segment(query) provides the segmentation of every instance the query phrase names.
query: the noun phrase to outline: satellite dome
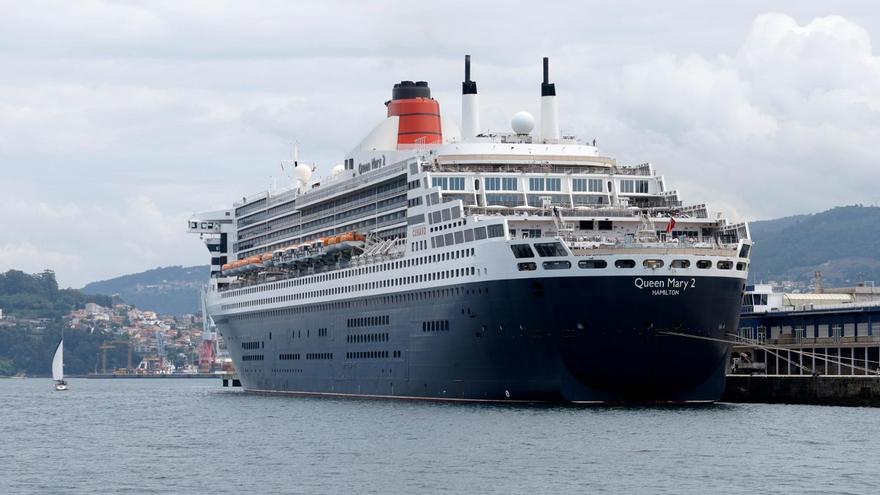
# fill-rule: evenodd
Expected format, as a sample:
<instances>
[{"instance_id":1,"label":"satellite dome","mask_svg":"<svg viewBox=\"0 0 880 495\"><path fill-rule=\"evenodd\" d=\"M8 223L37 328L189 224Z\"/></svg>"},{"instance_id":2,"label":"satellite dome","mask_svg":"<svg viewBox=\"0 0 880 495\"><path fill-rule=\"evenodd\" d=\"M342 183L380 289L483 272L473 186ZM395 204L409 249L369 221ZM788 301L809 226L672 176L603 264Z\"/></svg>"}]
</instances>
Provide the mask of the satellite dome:
<instances>
[{"instance_id":1,"label":"satellite dome","mask_svg":"<svg viewBox=\"0 0 880 495\"><path fill-rule=\"evenodd\" d=\"M294 172L294 178L304 184L308 182L312 175L311 167L303 163L296 165Z\"/></svg>"},{"instance_id":2,"label":"satellite dome","mask_svg":"<svg viewBox=\"0 0 880 495\"><path fill-rule=\"evenodd\" d=\"M335 177L341 174L345 169L344 165L340 164L336 164L338 165L333 166L331 170L331 177Z\"/></svg>"},{"instance_id":3,"label":"satellite dome","mask_svg":"<svg viewBox=\"0 0 880 495\"><path fill-rule=\"evenodd\" d=\"M533 129L535 125L535 119L529 112L521 111L514 115L511 121L512 130L517 134L529 134Z\"/></svg>"}]
</instances>

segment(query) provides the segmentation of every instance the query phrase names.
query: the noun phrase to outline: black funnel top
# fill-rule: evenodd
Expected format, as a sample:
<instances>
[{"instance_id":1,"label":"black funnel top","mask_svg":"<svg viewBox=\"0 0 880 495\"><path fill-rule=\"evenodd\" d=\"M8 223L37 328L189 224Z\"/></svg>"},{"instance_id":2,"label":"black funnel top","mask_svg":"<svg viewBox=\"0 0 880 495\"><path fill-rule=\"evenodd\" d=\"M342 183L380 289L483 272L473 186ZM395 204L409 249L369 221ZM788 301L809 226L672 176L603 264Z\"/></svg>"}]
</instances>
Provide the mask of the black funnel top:
<instances>
[{"instance_id":1,"label":"black funnel top","mask_svg":"<svg viewBox=\"0 0 880 495\"><path fill-rule=\"evenodd\" d=\"M401 100L419 98L430 98L431 96L430 89L426 81L419 81L415 82L411 81L402 81L394 85L392 91L392 100Z\"/></svg>"},{"instance_id":2,"label":"black funnel top","mask_svg":"<svg viewBox=\"0 0 880 495\"><path fill-rule=\"evenodd\" d=\"M543 81L541 87L541 96L556 96L555 87L554 83L549 83L549 58L544 56L543 61Z\"/></svg>"},{"instance_id":3,"label":"black funnel top","mask_svg":"<svg viewBox=\"0 0 880 495\"><path fill-rule=\"evenodd\" d=\"M471 81L470 76L470 55L465 55L465 80L462 84L462 94L477 94L477 90L476 81Z\"/></svg>"}]
</instances>

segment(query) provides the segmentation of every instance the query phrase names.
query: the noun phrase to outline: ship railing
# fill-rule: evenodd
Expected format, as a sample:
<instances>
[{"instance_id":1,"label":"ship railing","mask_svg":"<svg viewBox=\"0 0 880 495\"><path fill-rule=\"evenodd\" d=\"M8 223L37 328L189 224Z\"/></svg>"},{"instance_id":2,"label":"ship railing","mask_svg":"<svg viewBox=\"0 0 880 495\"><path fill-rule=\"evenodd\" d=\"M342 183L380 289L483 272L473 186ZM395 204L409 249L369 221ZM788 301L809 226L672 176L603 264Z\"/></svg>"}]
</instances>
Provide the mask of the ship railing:
<instances>
[{"instance_id":1,"label":"ship railing","mask_svg":"<svg viewBox=\"0 0 880 495\"><path fill-rule=\"evenodd\" d=\"M304 267L298 268L278 267L243 276L238 276L236 280L227 284L223 289L211 286L210 290L222 293L232 290L268 283L288 280L317 274L328 273L352 267L369 266L399 259L406 254L402 251L392 251L396 243L394 238L381 242L380 247L374 253L355 256L347 260L343 260L336 264L324 265L317 263Z\"/></svg>"},{"instance_id":2,"label":"ship railing","mask_svg":"<svg viewBox=\"0 0 880 495\"><path fill-rule=\"evenodd\" d=\"M600 235L574 235L568 231L557 232L556 237L564 241L577 254L604 254L604 251L612 251L616 253L630 253L634 254L648 250L655 252L659 250L671 254L695 254L720 253L727 256L737 256L738 243L726 243L713 239L704 241L682 238L667 239L663 238L641 238L629 239L611 238Z\"/></svg>"},{"instance_id":3,"label":"ship railing","mask_svg":"<svg viewBox=\"0 0 880 495\"><path fill-rule=\"evenodd\" d=\"M531 216L552 217L553 214L551 209L544 209L537 207L522 205L513 206L505 205L473 206L466 205L465 208L469 214L480 214L490 216L501 216L516 217ZM605 208L581 207L583 209L567 207L559 207L563 216L574 217L583 216L616 218L631 217L639 217L640 209L635 207L630 209L609 207Z\"/></svg>"},{"instance_id":4,"label":"ship railing","mask_svg":"<svg viewBox=\"0 0 880 495\"><path fill-rule=\"evenodd\" d=\"M398 162L360 175L344 184L330 184L320 188L305 191L299 196L300 206L307 206L319 200L335 194L359 188L364 184L368 182L372 182L386 177L399 174L405 171L405 166L407 162Z\"/></svg>"}]
</instances>

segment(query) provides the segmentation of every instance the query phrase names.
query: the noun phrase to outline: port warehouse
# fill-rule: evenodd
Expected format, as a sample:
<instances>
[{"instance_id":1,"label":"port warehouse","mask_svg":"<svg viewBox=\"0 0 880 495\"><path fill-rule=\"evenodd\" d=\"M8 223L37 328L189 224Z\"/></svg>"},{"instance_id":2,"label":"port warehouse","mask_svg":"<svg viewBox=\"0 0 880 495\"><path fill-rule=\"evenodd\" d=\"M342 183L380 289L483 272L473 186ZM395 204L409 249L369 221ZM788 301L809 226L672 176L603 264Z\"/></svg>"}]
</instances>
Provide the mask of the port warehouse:
<instances>
[{"instance_id":1,"label":"port warehouse","mask_svg":"<svg viewBox=\"0 0 880 495\"><path fill-rule=\"evenodd\" d=\"M733 354L746 353L753 362L766 364L766 374L773 375L863 375L880 373L880 302L875 301L845 305L832 304L824 308L820 305L812 305L788 311L776 311L764 313L744 312L741 318L737 339L741 343L733 347Z\"/></svg>"}]
</instances>

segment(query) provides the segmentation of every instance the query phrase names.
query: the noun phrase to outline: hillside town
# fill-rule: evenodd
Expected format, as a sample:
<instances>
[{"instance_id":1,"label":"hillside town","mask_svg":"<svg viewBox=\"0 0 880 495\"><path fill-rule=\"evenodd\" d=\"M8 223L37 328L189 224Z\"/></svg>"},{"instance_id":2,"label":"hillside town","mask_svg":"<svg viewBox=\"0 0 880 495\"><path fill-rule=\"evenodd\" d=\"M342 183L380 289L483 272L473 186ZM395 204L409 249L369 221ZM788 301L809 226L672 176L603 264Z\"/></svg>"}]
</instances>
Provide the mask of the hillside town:
<instances>
[{"instance_id":1,"label":"hillside town","mask_svg":"<svg viewBox=\"0 0 880 495\"><path fill-rule=\"evenodd\" d=\"M98 354L94 358L94 369L88 370L95 374L108 374L125 375L129 374L152 375L211 373L217 368L217 342L213 340L213 334L208 336L210 340L203 339L203 324L201 315L186 314L177 316L159 314L153 311L143 310L128 304L116 303L108 307L90 301L83 308L70 311L62 317L63 328L67 335L85 334L98 337L101 342ZM12 327L34 332L42 331L57 321L50 318L31 318L5 314L0 309L0 327ZM127 356L114 360L114 356ZM119 353L111 352L118 349L123 352Z\"/></svg>"}]
</instances>

